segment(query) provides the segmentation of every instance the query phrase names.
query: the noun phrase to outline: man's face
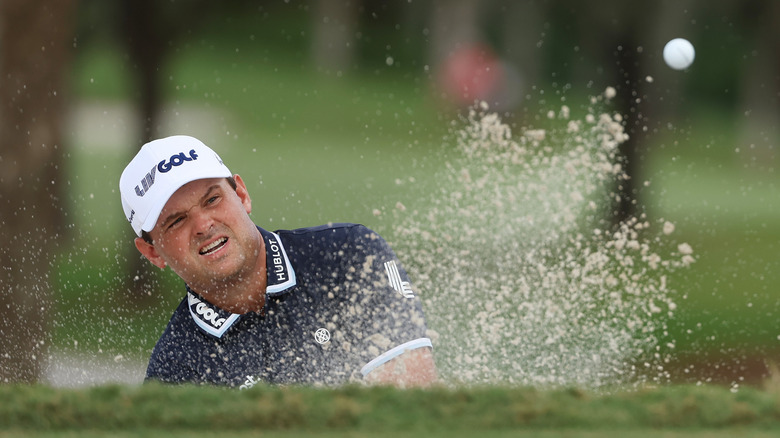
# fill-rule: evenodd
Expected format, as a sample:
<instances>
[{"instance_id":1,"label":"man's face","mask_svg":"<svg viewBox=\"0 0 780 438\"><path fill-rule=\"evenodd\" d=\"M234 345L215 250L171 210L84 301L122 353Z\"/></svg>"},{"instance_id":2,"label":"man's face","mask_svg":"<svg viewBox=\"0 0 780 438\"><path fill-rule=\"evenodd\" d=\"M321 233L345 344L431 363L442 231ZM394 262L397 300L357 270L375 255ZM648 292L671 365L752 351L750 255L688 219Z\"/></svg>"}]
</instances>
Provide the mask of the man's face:
<instances>
[{"instance_id":1,"label":"man's face","mask_svg":"<svg viewBox=\"0 0 780 438\"><path fill-rule=\"evenodd\" d=\"M136 246L153 263L159 267L169 266L192 288L198 292L217 293L255 272L259 267L259 256L262 246L262 237L248 215L251 211L251 202L244 184L240 177L236 175L236 191L231 187L225 178L205 179L193 181L183 186L174 193L164 207L154 228L149 232L153 240L153 246L136 238Z\"/></svg>"}]
</instances>

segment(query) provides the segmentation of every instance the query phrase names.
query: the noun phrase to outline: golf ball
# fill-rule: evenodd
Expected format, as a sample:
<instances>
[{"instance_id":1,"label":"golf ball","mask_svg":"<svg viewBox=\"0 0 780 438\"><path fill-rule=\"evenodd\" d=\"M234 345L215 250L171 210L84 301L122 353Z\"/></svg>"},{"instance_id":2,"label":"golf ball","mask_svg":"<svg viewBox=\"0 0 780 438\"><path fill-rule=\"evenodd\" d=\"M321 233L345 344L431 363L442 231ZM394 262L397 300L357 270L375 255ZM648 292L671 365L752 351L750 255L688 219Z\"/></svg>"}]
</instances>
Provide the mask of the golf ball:
<instances>
[{"instance_id":1,"label":"golf ball","mask_svg":"<svg viewBox=\"0 0 780 438\"><path fill-rule=\"evenodd\" d=\"M689 67L693 63L695 56L695 50L692 44L688 40L681 38L674 38L665 45L663 52L663 57L667 65L673 69L678 70L682 70Z\"/></svg>"}]
</instances>

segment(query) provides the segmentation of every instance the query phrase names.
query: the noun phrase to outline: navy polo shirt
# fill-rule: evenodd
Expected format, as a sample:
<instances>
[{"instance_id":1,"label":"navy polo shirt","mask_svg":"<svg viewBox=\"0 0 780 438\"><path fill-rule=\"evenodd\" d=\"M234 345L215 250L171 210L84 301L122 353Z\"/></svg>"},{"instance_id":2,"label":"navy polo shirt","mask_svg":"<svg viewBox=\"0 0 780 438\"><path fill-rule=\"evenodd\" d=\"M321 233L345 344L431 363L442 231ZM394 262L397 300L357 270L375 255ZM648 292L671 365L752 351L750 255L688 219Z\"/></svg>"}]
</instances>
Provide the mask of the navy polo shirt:
<instances>
[{"instance_id":1,"label":"navy polo shirt","mask_svg":"<svg viewBox=\"0 0 780 438\"><path fill-rule=\"evenodd\" d=\"M423 311L406 273L386 241L365 226L354 224L336 224L318 227L270 232L258 227L266 245L268 282L263 313L231 314L207 302L187 287L187 292L154 349L149 362L146 379L174 383L205 383L247 388L258 382L277 384L316 384L333 385L359 380L373 369L407 350L433 346L427 337Z\"/></svg>"}]
</instances>

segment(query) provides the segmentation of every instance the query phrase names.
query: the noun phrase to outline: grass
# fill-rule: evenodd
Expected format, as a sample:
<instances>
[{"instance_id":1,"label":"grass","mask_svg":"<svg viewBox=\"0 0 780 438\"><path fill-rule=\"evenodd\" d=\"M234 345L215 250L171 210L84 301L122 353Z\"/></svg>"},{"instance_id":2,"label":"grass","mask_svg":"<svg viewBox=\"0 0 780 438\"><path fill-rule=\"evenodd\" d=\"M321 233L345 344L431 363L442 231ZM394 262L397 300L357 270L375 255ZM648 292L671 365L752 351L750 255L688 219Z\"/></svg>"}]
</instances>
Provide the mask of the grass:
<instances>
[{"instance_id":1,"label":"grass","mask_svg":"<svg viewBox=\"0 0 780 438\"><path fill-rule=\"evenodd\" d=\"M69 433L121 432L126 434L141 433L156 437L158 433L197 433L204 437L216 432L240 435L253 431L289 436L309 436L347 433L356 436L383 436L391 431L408 436L471 436L485 432L497 436L514 431L562 436L587 432L613 436L628 432L640 436L666 431L672 433L694 432L725 436L723 432L776 433L780 427L780 399L776 393L747 389L734 393L719 387L682 386L598 394L573 389L548 391L535 389L482 387L453 389L401 390L386 388L345 387L341 388L255 387L250 390L228 393L225 389L208 387L144 385L140 387L107 386L80 390L53 389L44 387L0 386L0 394L5 402L0 407L0 434L24 431L31 436L65 436Z\"/></svg>"},{"instance_id":2,"label":"grass","mask_svg":"<svg viewBox=\"0 0 780 438\"><path fill-rule=\"evenodd\" d=\"M733 437L735 433L744 438L773 438L777 431L768 431L748 429L703 430L631 429L607 430L582 430L572 429L538 430L514 429L495 431L444 431L426 431L422 433L405 433L404 436L415 436L436 438L463 437L477 436L487 438L636 438L728 438ZM102 431L52 432L40 432L18 431L0 432L0 438L67 438L71 437L88 438L110 436L116 438L150 437L181 438L214 438L218 437L239 438L257 437L259 433L268 438L293 438L306 437L329 438L386 438L399 436L396 431L368 432L354 432L350 431L328 432L269 431L188 431L184 432L147 430L137 431L122 431L112 430L110 432Z\"/></svg>"},{"instance_id":3,"label":"grass","mask_svg":"<svg viewBox=\"0 0 780 438\"><path fill-rule=\"evenodd\" d=\"M477 436L487 438L649 438L730 438L736 435L746 438L773 438L777 432L773 430L760 430L740 428L695 430L643 429L627 429L605 430L555 429L551 430L526 429L467 431L426 431L422 433L405 432L404 436L413 437L450 438L470 437ZM268 431L251 430L247 431L189 431L181 432L165 430L122 430L100 431L87 430L56 432L37 432L13 430L6 432L0 431L0 438L87 438L111 436L117 438L149 437L180 438L214 438L218 437L241 438L255 437L259 435L270 438L294 438L305 437L328 438L385 438L399 436L398 432L392 431L363 432L345 431L332 432Z\"/></svg>"}]
</instances>

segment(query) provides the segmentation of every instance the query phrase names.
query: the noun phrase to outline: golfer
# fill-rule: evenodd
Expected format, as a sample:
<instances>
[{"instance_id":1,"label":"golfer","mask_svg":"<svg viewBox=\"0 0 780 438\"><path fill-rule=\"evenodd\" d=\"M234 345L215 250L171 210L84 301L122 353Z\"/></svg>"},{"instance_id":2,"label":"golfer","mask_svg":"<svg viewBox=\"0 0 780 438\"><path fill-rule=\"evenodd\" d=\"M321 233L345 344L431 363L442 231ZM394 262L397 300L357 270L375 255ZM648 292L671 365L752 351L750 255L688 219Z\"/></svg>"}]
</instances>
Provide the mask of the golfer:
<instances>
[{"instance_id":1,"label":"golfer","mask_svg":"<svg viewBox=\"0 0 780 438\"><path fill-rule=\"evenodd\" d=\"M136 234L135 246L146 259L159 268L169 267L185 282L185 295L152 352L145 379L173 383L217 384L246 389L258 383L332 385L360 381L404 387L429 385L436 379L431 340L427 337L425 319L417 293L390 246L372 230L358 224L334 224L294 230L267 231L255 225L249 216L253 205L241 176L232 174L215 152L200 141L188 136L173 136L146 143L121 174L119 186L125 215Z\"/></svg>"}]
</instances>

